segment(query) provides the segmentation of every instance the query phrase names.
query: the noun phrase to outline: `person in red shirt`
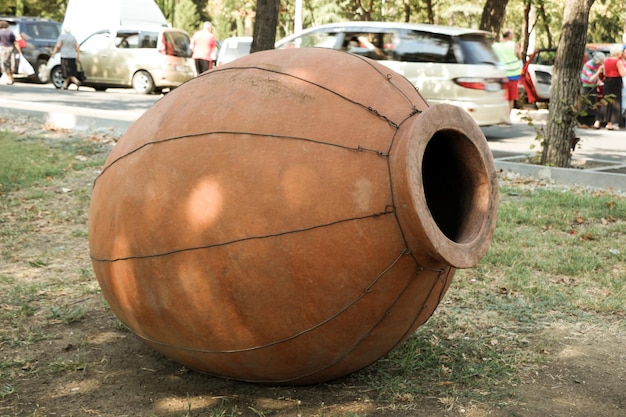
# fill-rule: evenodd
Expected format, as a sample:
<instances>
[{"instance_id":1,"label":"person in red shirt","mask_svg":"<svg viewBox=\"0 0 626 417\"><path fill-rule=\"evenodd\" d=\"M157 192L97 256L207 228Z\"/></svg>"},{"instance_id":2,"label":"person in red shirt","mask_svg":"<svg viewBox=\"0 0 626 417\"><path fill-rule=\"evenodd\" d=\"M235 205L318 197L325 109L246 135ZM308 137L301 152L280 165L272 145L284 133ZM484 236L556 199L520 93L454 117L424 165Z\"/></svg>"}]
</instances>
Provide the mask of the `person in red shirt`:
<instances>
[{"instance_id":1,"label":"person in red shirt","mask_svg":"<svg viewBox=\"0 0 626 417\"><path fill-rule=\"evenodd\" d=\"M610 49L611 56L605 60L599 71L605 75L604 86L604 90L603 95L606 97L612 95L611 102L602 108L598 114L598 118L594 124L594 128L599 129L602 123L606 121L606 129L611 130L618 130L622 112L621 108L622 94L622 77L626 77L626 65L622 57L622 45L616 45Z\"/></svg>"},{"instance_id":2,"label":"person in red shirt","mask_svg":"<svg viewBox=\"0 0 626 417\"><path fill-rule=\"evenodd\" d=\"M198 75L212 68L212 55L217 43L215 37L212 32L212 24L209 22L203 22L203 28L195 33L192 37L191 41L192 57L195 61L197 71Z\"/></svg>"}]
</instances>

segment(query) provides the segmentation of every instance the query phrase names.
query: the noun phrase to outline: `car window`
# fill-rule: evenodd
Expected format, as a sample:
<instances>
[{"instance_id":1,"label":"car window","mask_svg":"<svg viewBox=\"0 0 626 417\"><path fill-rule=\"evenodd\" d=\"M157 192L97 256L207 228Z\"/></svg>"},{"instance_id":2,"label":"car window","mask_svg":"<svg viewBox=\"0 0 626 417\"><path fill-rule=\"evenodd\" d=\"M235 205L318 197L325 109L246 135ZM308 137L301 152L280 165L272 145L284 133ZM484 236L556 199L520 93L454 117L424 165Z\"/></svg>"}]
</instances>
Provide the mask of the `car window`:
<instances>
[{"instance_id":1,"label":"car window","mask_svg":"<svg viewBox=\"0 0 626 417\"><path fill-rule=\"evenodd\" d=\"M341 50L351 53L367 57L372 59L379 60L391 59L393 49L394 49L393 33L361 32L346 32L342 43Z\"/></svg>"},{"instance_id":2,"label":"car window","mask_svg":"<svg viewBox=\"0 0 626 417\"><path fill-rule=\"evenodd\" d=\"M106 32L104 33L98 33L91 36L84 41L81 45L81 50L92 51L96 51L101 50L108 49L110 45L112 36L110 33Z\"/></svg>"},{"instance_id":3,"label":"car window","mask_svg":"<svg viewBox=\"0 0 626 417\"><path fill-rule=\"evenodd\" d=\"M59 25L51 22L31 22L25 23L25 27L23 33L28 37L35 39L43 39L56 40L59 36Z\"/></svg>"},{"instance_id":4,"label":"car window","mask_svg":"<svg viewBox=\"0 0 626 417\"><path fill-rule=\"evenodd\" d=\"M457 58L453 46L451 37L446 35L426 32L410 31L400 37L399 42L394 51L395 59L400 61L417 62L452 63L457 63Z\"/></svg>"},{"instance_id":5,"label":"car window","mask_svg":"<svg viewBox=\"0 0 626 417\"><path fill-rule=\"evenodd\" d=\"M297 38L281 46L281 48L290 48L311 47L334 48L338 41L337 38L343 34L324 32L314 32Z\"/></svg>"},{"instance_id":6,"label":"car window","mask_svg":"<svg viewBox=\"0 0 626 417\"><path fill-rule=\"evenodd\" d=\"M190 57L191 55L190 38L185 34L180 32L166 31L164 35L169 55L184 57Z\"/></svg>"},{"instance_id":7,"label":"car window","mask_svg":"<svg viewBox=\"0 0 626 417\"><path fill-rule=\"evenodd\" d=\"M467 34L455 38L456 43L459 47L462 53L461 62L465 64L488 64L496 66L499 62L499 60L493 49L491 41L489 38L480 34Z\"/></svg>"},{"instance_id":8,"label":"car window","mask_svg":"<svg viewBox=\"0 0 626 417\"><path fill-rule=\"evenodd\" d=\"M156 48L157 46L158 34L157 32L141 32L139 35L138 44L140 48Z\"/></svg>"},{"instance_id":9,"label":"car window","mask_svg":"<svg viewBox=\"0 0 626 417\"><path fill-rule=\"evenodd\" d=\"M556 55L556 50L546 50L544 51L538 51L533 58L530 64L541 65L551 66L555 64L554 63Z\"/></svg>"},{"instance_id":10,"label":"car window","mask_svg":"<svg viewBox=\"0 0 626 417\"><path fill-rule=\"evenodd\" d=\"M116 36L114 41L116 48L122 49L126 49L133 48L135 49L139 47L139 33L135 32L118 32Z\"/></svg>"}]
</instances>

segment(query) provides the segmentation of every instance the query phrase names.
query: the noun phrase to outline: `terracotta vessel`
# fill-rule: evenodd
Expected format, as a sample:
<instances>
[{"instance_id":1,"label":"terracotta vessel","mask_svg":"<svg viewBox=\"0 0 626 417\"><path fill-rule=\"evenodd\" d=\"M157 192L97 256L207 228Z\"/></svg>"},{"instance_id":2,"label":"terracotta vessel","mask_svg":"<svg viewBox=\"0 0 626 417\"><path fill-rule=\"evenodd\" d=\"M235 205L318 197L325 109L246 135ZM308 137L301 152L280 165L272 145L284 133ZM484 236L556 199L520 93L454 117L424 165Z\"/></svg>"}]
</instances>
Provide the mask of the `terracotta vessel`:
<instances>
[{"instance_id":1,"label":"terracotta vessel","mask_svg":"<svg viewBox=\"0 0 626 417\"><path fill-rule=\"evenodd\" d=\"M325 49L293 49L256 53L193 79L160 100L133 125L115 146L94 186L89 220L89 244L95 272L105 297L117 317L143 341L165 355L196 371L241 380L277 384L308 384L333 379L373 363L411 335L432 314L451 283L455 268L473 267L486 252L495 227L497 188L492 156L481 130L463 110L446 105L430 107L406 79L376 62L352 55Z\"/></svg>"}]
</instances>

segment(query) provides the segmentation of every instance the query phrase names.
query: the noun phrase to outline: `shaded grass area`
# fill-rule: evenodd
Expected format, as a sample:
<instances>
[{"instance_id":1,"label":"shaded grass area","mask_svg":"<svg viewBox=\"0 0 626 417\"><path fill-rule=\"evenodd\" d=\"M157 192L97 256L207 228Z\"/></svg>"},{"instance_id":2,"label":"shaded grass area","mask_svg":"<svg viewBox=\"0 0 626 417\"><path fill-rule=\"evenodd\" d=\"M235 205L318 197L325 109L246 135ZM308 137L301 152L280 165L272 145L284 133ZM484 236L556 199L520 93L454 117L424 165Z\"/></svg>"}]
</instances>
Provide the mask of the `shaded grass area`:
<instances>
[{"instance_id":1,"label":"shaded grass area","mask_svg":"<svg viewBox=\"0 0 626 417\"><path fill-rule=\"evenodd\" d=\"M547 359L555 341L547 330L551 323L585 321L601 326L607 323L624 327L626 312L626 198L615 194L569 187L559 187L533 180L502 177L498 223L490 250L477 267L457 272L451 288L432 318L402 345L366 369L325 385L331 390L361 391L382 409L411 410L418 398L436 398L444 409L473 404L501 407L518 401L517 389L525 372L540 367ZM88 139L56 140L36 136L22 137L0 131L0 238L0 346L12 355L0 354L0 400L29 395L28 381L51 375L59 378L80 373L94 377L103 357L91 354L86 338L76 355L33 357L30 348L48 343L82 324L90 328L95 315L112 315L101 299L87 256L86 236L90 186L95 174L86 169L103 165L107 148ZM222 404L206 415L242 415L241 404ZM355 412L334 413L322 410L319 414L329 416L368 415ZM119 325L110 332L125 332ZM277 415L264 410L257 415Z\"/></svg>"}]
</instances>

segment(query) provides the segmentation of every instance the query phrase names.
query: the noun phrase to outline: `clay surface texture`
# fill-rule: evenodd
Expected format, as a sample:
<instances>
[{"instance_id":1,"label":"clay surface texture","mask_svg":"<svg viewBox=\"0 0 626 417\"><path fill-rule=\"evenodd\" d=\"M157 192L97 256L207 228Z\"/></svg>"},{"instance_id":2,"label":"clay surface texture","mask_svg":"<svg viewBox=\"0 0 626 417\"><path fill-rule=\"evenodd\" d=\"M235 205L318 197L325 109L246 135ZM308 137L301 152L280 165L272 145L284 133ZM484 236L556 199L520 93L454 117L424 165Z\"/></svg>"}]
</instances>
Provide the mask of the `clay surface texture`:
<instances>
[{"instance_id":1,"label":"clay surface texture","mask_svg":"<svg viewBox=\"0 0 626 417\"><path fill-rule=\"evenodd\" d=\"M455 268L473 267L486 252L495 226L497 187L491 154L481 130L465 112L448 104L430 107L406 79L379 63L350 54L324 49L291 49L255 53L197 77L162 98L134 124L118 142L94 184L89 221L90 254L102 292L117 317L144 342L165 355L196 371L240 380L274 384L307 384L333 379L371 364L407 338L432 315L451 283Z\"/></svg>"}]
</instances>

